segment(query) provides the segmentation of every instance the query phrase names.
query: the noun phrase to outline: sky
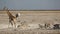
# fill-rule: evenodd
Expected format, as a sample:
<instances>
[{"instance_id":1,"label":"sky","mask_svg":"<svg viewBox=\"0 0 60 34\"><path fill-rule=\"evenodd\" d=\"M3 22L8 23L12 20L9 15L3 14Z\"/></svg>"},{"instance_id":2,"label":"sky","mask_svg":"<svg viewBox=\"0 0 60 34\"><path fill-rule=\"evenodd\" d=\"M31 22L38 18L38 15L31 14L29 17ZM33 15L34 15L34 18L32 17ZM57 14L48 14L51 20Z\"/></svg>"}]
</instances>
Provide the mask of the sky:
<instances>
[{"instance_id":1,"label":"sky","mask_svg":"<svg viewBox=\"0 0 60 34\"><path fill-rule=\"evenodd\" d=\"M60 9L60 0L0 0L0 9L4 9L3 8L5 5L8 9L13 10L11 9L20 10L22 9L23 10L27 9L25 10L50 10L54 9L52 10L56 9Z\"/></svg>"}]
</instances>

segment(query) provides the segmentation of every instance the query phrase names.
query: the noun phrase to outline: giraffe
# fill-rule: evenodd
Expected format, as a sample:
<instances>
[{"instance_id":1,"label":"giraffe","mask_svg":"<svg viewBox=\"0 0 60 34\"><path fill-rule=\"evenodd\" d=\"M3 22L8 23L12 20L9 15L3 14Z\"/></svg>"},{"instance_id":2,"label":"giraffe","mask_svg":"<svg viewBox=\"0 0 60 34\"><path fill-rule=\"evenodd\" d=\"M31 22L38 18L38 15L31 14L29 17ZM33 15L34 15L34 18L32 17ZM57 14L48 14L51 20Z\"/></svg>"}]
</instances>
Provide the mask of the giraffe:
<instances>
[{"instance_id":1,"label":"giraffe","mask_svg":"<svg viewBox=\"0 0 60 34\"><path fill-rule=\"evenodd\" d=\"M16 27L17 16L18 18L20 15L20 13L17 13L16 16L13 16L9 11L9 10L6 11L9 18L9 23L8 28L11 23L12 28L14 24L15 29Z\"/></svg>"}]
</instances>

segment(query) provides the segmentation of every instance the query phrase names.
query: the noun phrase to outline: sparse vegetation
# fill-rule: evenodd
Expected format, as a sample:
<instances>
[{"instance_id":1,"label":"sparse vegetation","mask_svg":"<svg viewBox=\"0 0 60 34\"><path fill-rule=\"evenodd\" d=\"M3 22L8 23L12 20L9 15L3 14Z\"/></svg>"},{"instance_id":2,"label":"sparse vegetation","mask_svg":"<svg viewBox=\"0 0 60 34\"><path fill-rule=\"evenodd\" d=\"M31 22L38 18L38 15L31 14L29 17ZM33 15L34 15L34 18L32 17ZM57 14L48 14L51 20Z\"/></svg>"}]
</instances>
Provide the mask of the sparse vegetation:
<instances>
[{"instance_id":1,"label":"sparse vegetation","mask_svg":"<svg viewBox=\"0 0 60 34\"><path fill-rule=\"evenodd\" d=\"M33 12L29 12L29 11L27 11L24 13L24 11L23 12L21 11L21 16L19 20L21 21L17 23L17 24L19 23L19 24L22 23L23 25L22 26L26 25L27 26L26 24L28 23L28 24L30 24L30 20L32 23L31 24L33 23L33 24L36 23L37 24L37 23L40 23L38 24L41 29L35 28L35 29L28 29L28 30L26 30L24 29L24 30L22 30L20 28L13 29L13 28L4 28L4 29L0 29L0 34L60 34L60 29L55 29L55 30L54 29L48 29L48 30L47 29L42 29L43 28L46 26L46 28L50 26L49 24L47 24L47 23L54 24L54 23L59 23L59 21L60 19L59 18L55 19L56 18L56 16L59 16L60 13L59 13L59 11L56 13L56 11L55 12L51 12L50 13L48 12L47 11L44 13L44 12L40 12L38 11L38 12L37 11L35 12L33 11ZM3 15L3 16L0 16L0 25L2 23L2 24L8 24L8 18L7 15L4 13L3 12L2 13L0 12L0 15ZM40 25L42 23L42 24L45 24L46 23L46 25L45 26ZM13 13L17 13L12 11ZM21 25L17 26L20 27ZM2 25L6 27L5 25ZM30 16L32 16L31 18ZM49 20L51 20L50 22ZM0 28L2 28L1 26ZM37 17L37 16L39 16ZM19 11L18 11L19 12ZM29 15L29 16L28 16ZM55 17L55 18L54 17ZM23 20L24 19L24 20ZM25 19L26 19L26 20ZM24 21L25 20L25 21ZM22 21L22 22L21 22ZM46 22L45 21L46 21ZM55 22L56 21L56 22Z\"/></svg>"}]
</instances>

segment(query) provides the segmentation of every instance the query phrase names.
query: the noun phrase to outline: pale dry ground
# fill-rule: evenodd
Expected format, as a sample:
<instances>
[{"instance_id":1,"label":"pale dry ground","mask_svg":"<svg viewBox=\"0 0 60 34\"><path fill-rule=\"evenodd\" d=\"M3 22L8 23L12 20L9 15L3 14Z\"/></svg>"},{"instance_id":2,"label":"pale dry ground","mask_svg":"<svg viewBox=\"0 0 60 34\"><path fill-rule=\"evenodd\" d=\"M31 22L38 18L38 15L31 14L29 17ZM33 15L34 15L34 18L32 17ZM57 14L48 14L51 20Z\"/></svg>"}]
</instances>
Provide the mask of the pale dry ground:
<instances>
[{"instance_id":1,"label":"pale dry ground","mask_svg":"<svg viewBox=\"0 0 60 34\"><path fill-rule=\"evenodd\" d=\"M19 21L21 21L16 23L19 24L22 22L26 24L42 24L47 23L54 24L59 23L60 25L60 11L56 11L54 12L53 10L52 12L48 11L50 12L46 11L41 12L43 11L34 11L36 12L32 11L33 12L25 11L26 12L22 11L24 12L20 11L16 12L18 11L13 11L15 12L12 11L13 12L9 11L14 15L19 12L22 14L21 15L18 20ZM35 29L26 30L22 30L18 28L16 28L16 30L12 28L8 28L8 17L5 10L4 12L0 11L0 12L0 34L60 34L60 30L47 30Z\"/></svg>"}]
</instances>

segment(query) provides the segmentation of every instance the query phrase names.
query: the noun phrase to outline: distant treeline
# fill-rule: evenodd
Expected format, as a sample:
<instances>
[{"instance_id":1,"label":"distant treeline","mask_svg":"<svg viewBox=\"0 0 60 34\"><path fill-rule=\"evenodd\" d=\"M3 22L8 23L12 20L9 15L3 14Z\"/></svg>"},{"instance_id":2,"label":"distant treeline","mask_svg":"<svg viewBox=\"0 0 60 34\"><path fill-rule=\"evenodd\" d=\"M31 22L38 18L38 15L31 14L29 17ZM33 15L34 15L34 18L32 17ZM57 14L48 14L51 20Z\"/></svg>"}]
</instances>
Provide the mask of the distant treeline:
<instances>
[{"instance_id":1,"label":"distant treeline","mask_svg":"<svg viewBox=\"0 0 60 34\"><path fill-rule=\"evenodd\" d=\"M11 11L60 11L60 9L58 10L8 10ZM0 11L4 11L5 10L0 10Z\"/></svg>"}]
</instances>

